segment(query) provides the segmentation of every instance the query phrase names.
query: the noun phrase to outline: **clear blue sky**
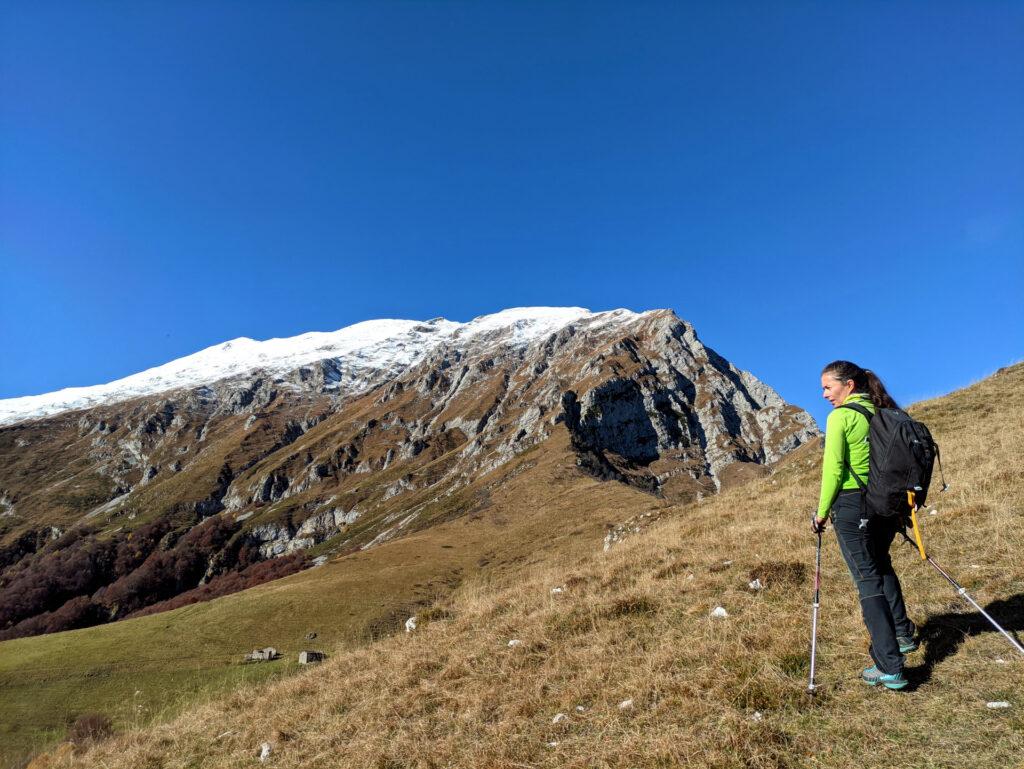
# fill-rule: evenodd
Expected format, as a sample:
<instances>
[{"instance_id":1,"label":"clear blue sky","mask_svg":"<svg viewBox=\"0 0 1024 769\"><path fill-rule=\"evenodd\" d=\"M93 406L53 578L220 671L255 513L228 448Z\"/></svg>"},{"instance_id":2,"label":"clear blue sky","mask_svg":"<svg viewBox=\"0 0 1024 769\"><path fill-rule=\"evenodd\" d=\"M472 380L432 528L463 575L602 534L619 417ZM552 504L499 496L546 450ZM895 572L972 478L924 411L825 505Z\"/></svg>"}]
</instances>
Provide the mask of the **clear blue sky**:
<instances>
[{"instance_id":1,"label":"clear blue sky","mask_svg":"<svg viewBox=\"0 0 1024 769\"><path fill-rule=\"evenodd\" d=\"M673 307L710 345L822 419L828 407L817 388L821 364L842 356L876 369L901 401L948 392L1024 355L1024 2L665 2L101 2L55 3L14 0L0 8L0 398L106 382L237 336L265 338L332 329L374 317L467 319L516 305L576 305L596 309Z\"/></svg>"}]
</instances>

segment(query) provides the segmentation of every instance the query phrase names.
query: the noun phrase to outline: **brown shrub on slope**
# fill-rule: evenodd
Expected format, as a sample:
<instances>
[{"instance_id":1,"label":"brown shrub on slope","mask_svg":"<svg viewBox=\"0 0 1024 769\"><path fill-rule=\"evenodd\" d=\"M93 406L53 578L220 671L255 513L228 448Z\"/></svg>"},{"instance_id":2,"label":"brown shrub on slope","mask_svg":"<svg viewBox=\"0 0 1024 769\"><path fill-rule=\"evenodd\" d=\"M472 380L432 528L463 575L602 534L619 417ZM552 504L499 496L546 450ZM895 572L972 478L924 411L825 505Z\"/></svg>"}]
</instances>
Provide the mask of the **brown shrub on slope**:
<instances>
[{"instance_id":1,"label":"brown shrub on slope","mask_svg":"<svg viewBox=\"0 0 1024 769\"><path fill-rule=\"evenodd\" d=\"M207 583L169 599L139 609L127 615L126 619L145 616L204 601L227 595L292 574L308 566L308 559L305 553L294 553L265 561L260 561L243 569L216 576Z\"/></svg>"},{"instance_id":2,"label":"brown shrub on slope","mask_svg":"<svg viewBox=\"0 0 1024 769\"><path fill-rule=\"evenodd\" d=\"M215 516L186 531L166 550L159 547L160 539L169 533L170 525L165 519L144 525L136 530L108 540L96 539L92 530L73 530L43 550L23 560L0 580L0 641L91 626L131 616L141 616L225 595L291 574L308 564L304 555L253 563L256 552L246 545L244 538L233 537L240 526L229 517ZM236 569L214 577L209 583L199 585L215 555L222 554L220 569Z\"/></svg>"}]
</instances>

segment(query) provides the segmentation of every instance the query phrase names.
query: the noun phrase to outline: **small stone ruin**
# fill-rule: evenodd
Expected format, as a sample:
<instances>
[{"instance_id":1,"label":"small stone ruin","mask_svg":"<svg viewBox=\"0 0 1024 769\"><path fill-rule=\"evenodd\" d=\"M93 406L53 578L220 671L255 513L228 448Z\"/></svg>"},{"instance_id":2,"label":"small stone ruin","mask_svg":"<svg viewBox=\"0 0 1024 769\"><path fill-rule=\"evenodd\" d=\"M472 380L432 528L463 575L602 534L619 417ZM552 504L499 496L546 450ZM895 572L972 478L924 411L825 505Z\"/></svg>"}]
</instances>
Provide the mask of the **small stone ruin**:
<instances>
[{"instance_id":1,"label":"small stone ruin","mask_svg":"<svg viewBox=\"0 0 1024 769\"><path fill-rule=\"evenodd\" d=\"M302 665L317 663L323 661L326 655L320 651L307 650L299 653L299 664Z\"/></svg>"},{"instance_id":2,"label":"small stone ruin","mask_svg":"<svg viewBox=\"0 0 1024 769\"><path fill-rule=\"evenodd\" d=\"M281 656L274 647L268 647L261 649L255 649L247 654L245 656L245 662L256 662L269 661L277 659Z\"/></svg>"}]
</instances>

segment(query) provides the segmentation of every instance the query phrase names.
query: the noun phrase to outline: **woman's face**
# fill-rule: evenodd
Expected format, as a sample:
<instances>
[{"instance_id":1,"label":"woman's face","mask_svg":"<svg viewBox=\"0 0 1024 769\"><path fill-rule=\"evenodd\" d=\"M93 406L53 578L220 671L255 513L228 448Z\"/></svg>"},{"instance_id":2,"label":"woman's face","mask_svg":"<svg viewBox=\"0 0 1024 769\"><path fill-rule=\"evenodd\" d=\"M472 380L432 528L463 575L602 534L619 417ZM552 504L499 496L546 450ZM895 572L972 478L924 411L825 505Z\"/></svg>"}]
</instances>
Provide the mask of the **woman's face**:
<instances>
[{"instance_id":1,"label":"woman's face","mask_svg":"<svg viewBox=\"0 0 1024 769\"><path fill-rule=\"evenodd\" d=\"M821 375L821 384L823 391L823 397L831 403L835 407L841 405L845 400L854 390L854 381L851 379L844 382L838 379L830 373L826 373Z\"/></svg>"}]
</instances>

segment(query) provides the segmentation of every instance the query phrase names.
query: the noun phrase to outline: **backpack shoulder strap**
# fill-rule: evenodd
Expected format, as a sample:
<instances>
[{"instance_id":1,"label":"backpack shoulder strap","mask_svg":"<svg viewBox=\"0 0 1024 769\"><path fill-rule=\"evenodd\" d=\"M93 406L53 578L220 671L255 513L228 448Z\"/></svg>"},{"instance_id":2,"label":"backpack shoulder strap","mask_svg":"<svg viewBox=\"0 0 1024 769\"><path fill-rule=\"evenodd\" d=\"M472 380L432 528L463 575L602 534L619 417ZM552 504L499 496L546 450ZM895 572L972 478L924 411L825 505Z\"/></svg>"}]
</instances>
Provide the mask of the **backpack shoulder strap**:
<instances>
[{"instance_id":1,"label":"backpack shoulder strap","mask_svg":"<svg viewBox=\"0 0 1024 769\"><path fill-rule=\"evenodd\" d=\"M870 426L873 415L872 412L862 405L857 403L844 403L837 408L846 408L857 412L866 417ZM866 493L867 485L853 469L850 465L848 461L844 461L844 464L856 481L862 493Z\"/></svg>"},{"instance_id":2,"label":"backpack shoulder strap","mask_svg":"<svg viewBox=\"0 0 1024 769\"><path fill-rule=\"evenodd\" d=\"M866 493L867 489L867 486L858 474L854 471L852 467L848 461L844 461L845 466L849 471L857 483L862 493Z\"/></svg>"},{"instance_id":3,"label":"backpack shoulder strap","mask_svg":"<svg viewBox=\"0 0 1024 769\"><path fill-rule=\"evenodd\" d=\"M870 423L873 416L873 413L868 409L862 405L857 403L844 403L837 408L844 408L853 410L865 416Z\"/></svg>"}]
</instances>

